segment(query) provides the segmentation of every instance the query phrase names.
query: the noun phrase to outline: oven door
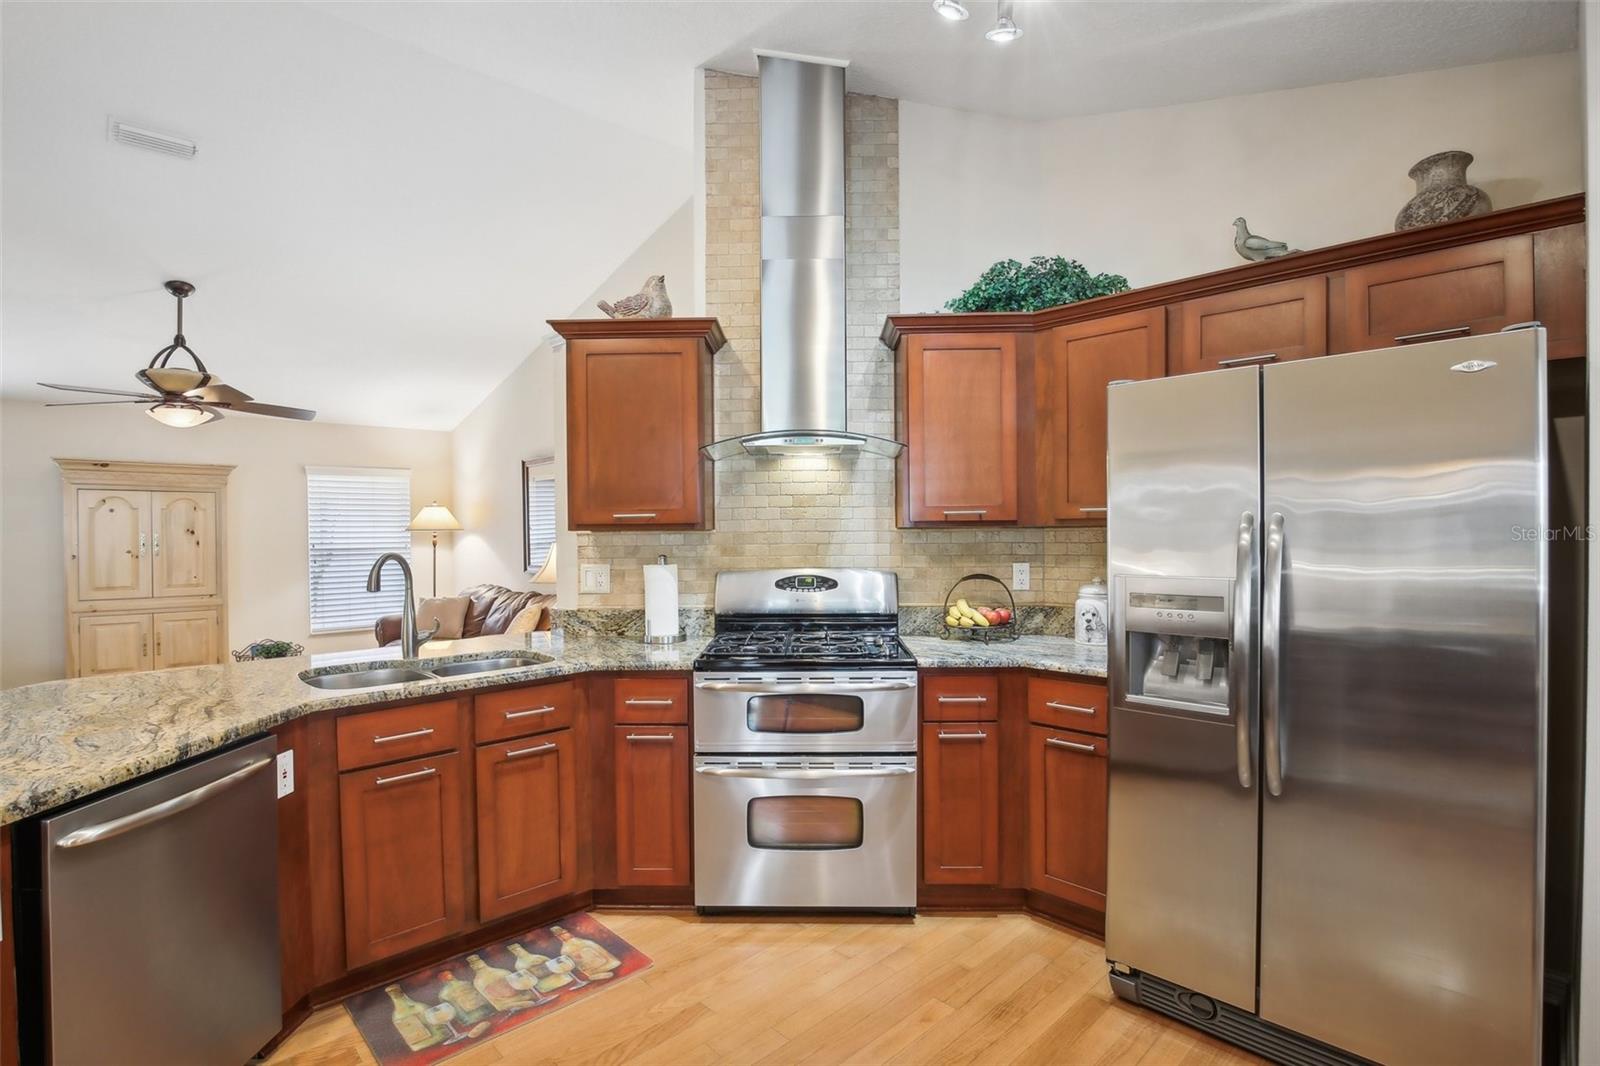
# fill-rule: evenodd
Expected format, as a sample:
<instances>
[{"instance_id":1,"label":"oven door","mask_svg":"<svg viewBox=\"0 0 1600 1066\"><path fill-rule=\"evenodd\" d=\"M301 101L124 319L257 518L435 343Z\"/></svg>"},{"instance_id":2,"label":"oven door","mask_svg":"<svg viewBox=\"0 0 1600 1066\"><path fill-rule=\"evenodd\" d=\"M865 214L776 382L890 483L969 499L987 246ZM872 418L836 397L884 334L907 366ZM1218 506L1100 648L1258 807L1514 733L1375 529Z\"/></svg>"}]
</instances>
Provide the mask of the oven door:
<instances>
[{"instance_id":1,"label":"oven door","mask_svg":"<svg viewBox=\"0 0 1600 1066\"><path fill-rule=\"evenodd\" d=\"M695 674L694 717L696 751L725 753L886 752L915 752L917 736L917 683L915 671L884 671L742 675L705 672Z\"/></svg>"},{"instance_id":2,"label":"oven door","mask_svg":"<svg viewBox=\"0 0 1600 1066\"><path fill-rule=\"evenodd\" d=\"M813 758L751 758L698 756L694 765L695 901L700 908L836 908L910 911L916 904L917 791L915 757Z\"/></svg>"}]
</instances>

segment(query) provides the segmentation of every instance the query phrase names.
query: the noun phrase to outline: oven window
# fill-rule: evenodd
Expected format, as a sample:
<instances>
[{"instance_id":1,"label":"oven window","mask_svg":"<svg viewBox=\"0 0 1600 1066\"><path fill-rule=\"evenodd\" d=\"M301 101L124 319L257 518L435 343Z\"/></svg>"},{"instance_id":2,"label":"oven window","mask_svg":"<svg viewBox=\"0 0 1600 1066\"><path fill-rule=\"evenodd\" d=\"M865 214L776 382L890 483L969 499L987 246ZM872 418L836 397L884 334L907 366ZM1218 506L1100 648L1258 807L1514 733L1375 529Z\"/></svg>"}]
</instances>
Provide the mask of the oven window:
<instances>
[{"instance_id":1,"label":"oven window","mask_svg":"<svg viewBox=\"0 0 1600 1066\"><path fill-rule=\"evenodd\" d=\"M862 730L864 722L864 702L860 696L841 694L765 694L751 697L747 703L747 727L751 732L798 734L843 733Z\"/></svg>"},{"instance_id":2,"label":"oven window","mask_svg":"<svg viewBox=\"0 0 1600 1066\"><path fill-rule=\"evenodd\" d=\"M789 795L761 797L750 800L747 809L747 836L749 845L754 848L778 850L840 850L860 847L863 843L864 821L862 800L850 797Z\"/></svg>"}]
</instances>

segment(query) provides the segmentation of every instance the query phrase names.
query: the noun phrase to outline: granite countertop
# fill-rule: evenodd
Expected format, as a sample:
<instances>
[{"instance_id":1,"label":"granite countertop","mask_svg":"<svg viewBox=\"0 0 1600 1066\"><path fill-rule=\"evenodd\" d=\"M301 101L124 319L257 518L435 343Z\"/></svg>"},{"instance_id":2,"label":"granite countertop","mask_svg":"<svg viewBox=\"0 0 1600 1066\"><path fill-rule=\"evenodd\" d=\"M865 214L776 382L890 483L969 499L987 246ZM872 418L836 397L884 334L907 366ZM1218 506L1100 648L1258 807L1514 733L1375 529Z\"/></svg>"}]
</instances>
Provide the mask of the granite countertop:
<instances>
[{"instance_id":1,"label":"granite countertop","mask_svg":"<svg viewBox=\"0 0 1600 1066\"><path fill-rule=\"evenodd\" d=\"M0 825L32 816L309 714L593 672L649 670L689 671L707 638L692 636L676 646L648 646L631 637L570 630L560 634L543 633L430 642L422 647L422 658L434 664L519 651L550 656L550 661L520 669L355 690L320 690L303 683L297 675L308 669L348 669L395 664L400 655L392 648L46 682L0 691ZM1033 668L1104 677L1105 652L1086 649L1065 637L1024 636L1013 642L990 644L909 635L904 641L921 666L940 668Z\"/></svg>"}]
</instances>

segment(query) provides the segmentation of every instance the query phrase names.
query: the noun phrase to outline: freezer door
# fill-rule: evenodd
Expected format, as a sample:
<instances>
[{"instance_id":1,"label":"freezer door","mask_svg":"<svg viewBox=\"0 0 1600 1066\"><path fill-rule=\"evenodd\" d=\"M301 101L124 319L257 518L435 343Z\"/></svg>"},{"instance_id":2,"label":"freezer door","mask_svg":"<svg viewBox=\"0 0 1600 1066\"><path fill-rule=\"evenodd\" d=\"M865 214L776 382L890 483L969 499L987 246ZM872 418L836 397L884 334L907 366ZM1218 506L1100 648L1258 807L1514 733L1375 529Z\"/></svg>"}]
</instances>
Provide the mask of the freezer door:
<instances>
[{"instance_id":1,"label":"freezer door","mask_svg":"<svg viewBox=\"0 0 1600 1066\"><path fill-rule=\"evenodd\" d=\"M1266 1019L1377 1061L1526 1064L1538 1060L1541 953L1545 561L1544 332L1530 330L1285 364L1263 371L1265 541L1262 626L1263 811L1260 1013Z\"/></svg>"},{"instance_id":2,"label":"freezer door","mask_svg":"<svg viewBox=\"0 0 1600 1066\"><path fill-rule=\"evenodd\" d=\"M1248 1011L1255 1008L1258 815L1256 724L1253 708L1260 474L1259 371L1252 367L1112 386L1108 401L1108 559L1111 582L1110 687L1110 778L1106 949L1111 961L1146 971ZM1146 656L1153 638L1138 628L1167 630L1184 648L1230 639L1227 664L1215 661L1208 693L1194 693L1195 662L1171 677ZM1217 696L1226 677L1226 698Z\"/></svg>"}]
</instances>

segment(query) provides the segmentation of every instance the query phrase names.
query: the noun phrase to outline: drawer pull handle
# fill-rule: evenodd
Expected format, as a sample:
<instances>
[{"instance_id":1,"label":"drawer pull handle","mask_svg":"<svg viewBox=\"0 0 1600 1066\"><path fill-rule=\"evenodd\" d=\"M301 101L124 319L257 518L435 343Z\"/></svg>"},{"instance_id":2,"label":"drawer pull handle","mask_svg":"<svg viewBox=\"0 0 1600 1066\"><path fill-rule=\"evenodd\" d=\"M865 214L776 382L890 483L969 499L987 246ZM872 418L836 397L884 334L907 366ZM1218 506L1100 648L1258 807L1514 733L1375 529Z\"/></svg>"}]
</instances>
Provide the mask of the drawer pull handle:
<instances>
[{"instance_id":1,"label":"drawer pull handle","mask_svg":"<svg viewBox=\"0 0 1600 1066\"><path fill-rule=\"evenodd\" d=\"M1266 353L1256 355L1237 357L1218 361L1216 365L1220 368L1248 365L1270 362L1278 359L1277 353Z\"/></svg>"},{"instance_id":2,"label":"drawer pull handle","mask_svg":"<svg viewBox=\"0 0 1600 1066\"><path fill-rule=\"evenodd\" d=\"M1104 514L1109 509L1105 506L1079 506L1079 512L1086 514Z\"/></svg>"},{"instance_id":3,"label":"drawer pull handle","mask_svg":"<svg viewBox=\"0 0 1600 1066\"><path fill-rule=\"evenodd\" d=\"M675 740L675 734L656 734L650 735L629 733L624 738L630 742L647 741L667 741L669 742Z\"/></svg>"},{"instance_id":4,"label":"drawer pull handle","mask_svg":"<svg viewBox=\"0 0 1600 1066\"><path fill-rule=\"evenodd\" d=\"M1052 709L1090 716L1096 715L1096 708L1075 705L1064 703L1058 701L1050 700L1045 703L1045 706Z\"/></svg>"},{"instance_id":5,"label":"drawer pull handle","mask_svg":"<svg viewBox=\"0 0 1600 1066\"><path fill-rule=\"evenodd\" d=\"M557 749L557 744L553 742L545 743L526 748L506 751L504 757L509 759Z\"/></svg>"},{"instance_id":6,"label":"drawer pull handle","mask_svg":"<svg viewBox=\"0 0 1600 1066\"><path fill-rule=\"evenodd\" d=\"M437 771L432 767L427 767L419 770L390 777L378 777L375 781L375 785L384 785L434 775Z\"/></svg>"},{"instance_id":7,"label":"drawer pull handle","mask_svg":"<svg viewBox=\"0 0 1600 1066\"><path fill-rule=\"evenodd\" d=\"M629 698L624 701L626 706L671 706L675 703L675 699L669 698L662 699L652 698Z\"/></svg>"},{"instance_id":8,"label":"drawer pull handle","mask_svg":"<svg viewBox=\"0 0 1600 1066\"><path fill-rule=\"evenodd\" d=\"M949 703L956 704L983 704L988 702L988 697L980 695L968 696L961 696L941 695L937 697L937 702L941 704Z\"/></svg>"},{"instance_id":9,"label":"drawer pull handle","mask_svg":"<svg viewBox=\"0 0 1600 1066\"><path fill-rule=\"evenodd\" d=\"M949 733L941 731L937 734L938 740L983 740L987 738L987 732L979 731L960 733Z\"/></svg>"},{"instance_id":10,"label":"drawer pull handle","mask_svg":"<svg viewBox=\"0 0 1600 1066\"><path fill-rule=\"evenodd\" d=\"M1460 336L1471 335L1471 325L1461 325L1459 326L1398 336L1394 337L1395 343L1402 344Z\"/></svg>"},{"instance_id":11,"label":"drawer pull handle","mask_svg":"<svg viewBox=\"0 0 1600 1066\"><path fill-rule=\"evenodd\" d=\"M540 715L551 713L557 709L553 706L543 706L543 707L514 711L508 711L504 713L505 720L513 720L531 716Z\"/></svg>"},{"instance_id":12,"label":"drawer pull handle","mask_svg":"<svg viewBox=\"0 0 1600 1066\"><path fill-rule=\"evenodd\" d=\"M613 513L612 518L616 520L641 519L652 519L658 516L655 512L626 512L622 513Z\"/></svg>"},{"instance_id":13,"label":"drawer pull handle","mask_svg":"<svg viewBox=\"0 0 1600 1066\"><path fill-rule=\"evenodd\" d=\"M944 516L948 517L955 516L977 516L981 517L987 513L987 509L947 509L942 512Z\"/></svg>"},{"instance_id":14,"label":"drawer pull handle","mask_svg":"<svg viewBox=\"0 0 1600 1066\"><path fill-rule=\"evenodd\" d=\"M436 732L432 726L398 734L374 736L372 743L379 744L428 736Z\"/></svg>"},{"instance_id":15,"label":"drawer pull handle","mask_svg":"<svg viewBox=\"0 0 1600 1066\"><path fill-rule=\"evenodd\" d=\"M1069 741L1053 737L1046 737L1047 745L1089 753L1097 753L1096 745Z\"/></svg>"}]
</instances>

